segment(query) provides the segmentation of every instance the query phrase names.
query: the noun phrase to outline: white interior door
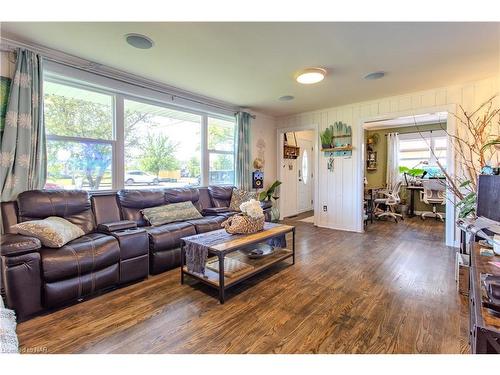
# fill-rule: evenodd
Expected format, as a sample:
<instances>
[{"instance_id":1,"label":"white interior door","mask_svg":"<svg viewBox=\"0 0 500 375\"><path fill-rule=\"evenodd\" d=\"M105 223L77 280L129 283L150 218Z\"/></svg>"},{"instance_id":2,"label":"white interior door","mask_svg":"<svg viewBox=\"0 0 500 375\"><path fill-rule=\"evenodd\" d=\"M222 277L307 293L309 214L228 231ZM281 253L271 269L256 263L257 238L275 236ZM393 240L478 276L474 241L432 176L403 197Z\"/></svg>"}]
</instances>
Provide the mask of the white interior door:
<instances>
[{"instance_id":1,"label":"white interior door","mask_svg":"<svg viewBox=\"0 0 500 375\"><path fill-rule=\"evenodd\" d=\"M313 209L313 189L314 183L313 162L314 164L313 155L313 146L312 141L298 138L298 145L300 148L300 153L297 162L297 167L298 171L297 176L297 182L298 186L297 193L297 203L298 213L308 211Z\"/></svg>"}]
</instances>

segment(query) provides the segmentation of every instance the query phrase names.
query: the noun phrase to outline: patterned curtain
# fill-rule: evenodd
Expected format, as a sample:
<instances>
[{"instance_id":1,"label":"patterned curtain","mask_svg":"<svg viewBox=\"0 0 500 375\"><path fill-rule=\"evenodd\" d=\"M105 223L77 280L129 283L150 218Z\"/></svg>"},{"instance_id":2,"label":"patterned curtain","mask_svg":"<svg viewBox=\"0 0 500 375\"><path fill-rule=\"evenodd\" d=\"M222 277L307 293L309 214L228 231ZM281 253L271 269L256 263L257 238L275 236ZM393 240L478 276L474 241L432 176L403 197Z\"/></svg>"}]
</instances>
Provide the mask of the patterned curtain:
<instances>
[{"instance_id":1,"label":"patterned curtain","mask_svg":"<svg viewBox=\"0 0 500 375\"><path fill-rule=\"evenodd\" d=\"M387 154L387 167L386 178L387 188L392 191L400 179L399 164L399 138L398 133L387 133L387 147L388 145Z\"/></svg>"},{"instance_id":2,"label":"patterned curtain","mask_svg":"<svg viewBox=\"0 0 500 375\"><path fill-rule=\"evenodd\" d=\"M250 191L252 187L251 181L250 160L250 126L251 114L244 112L237 112L236 117L237 130L236 137L236 186L243 190Z\"/></svg>"},{"instance_id":3,"label":"patterned curtain","mask_svg":"<svg viewBox=\"0 0 500 375\"><path fill-rule=\"evenodd\" d=\"M18 49L16 54L17 58L15 71L11 84L7 107L4 132L1 142L0 165L0 177L1 201L15 200L19 193L27 190L44 188L46 176L46 145L43 118L42 71L42 60L40 56L28 50Z\"/></svg>"}]
</instances>

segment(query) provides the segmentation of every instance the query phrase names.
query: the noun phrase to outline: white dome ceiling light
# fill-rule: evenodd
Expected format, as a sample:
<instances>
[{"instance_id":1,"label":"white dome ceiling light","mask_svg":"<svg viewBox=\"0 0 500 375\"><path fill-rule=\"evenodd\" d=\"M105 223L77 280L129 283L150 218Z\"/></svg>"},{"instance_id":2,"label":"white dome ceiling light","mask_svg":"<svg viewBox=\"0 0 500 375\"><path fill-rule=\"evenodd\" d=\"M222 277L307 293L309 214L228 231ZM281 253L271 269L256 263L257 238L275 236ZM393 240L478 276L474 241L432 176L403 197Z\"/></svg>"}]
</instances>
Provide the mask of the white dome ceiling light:
<instances>
[{"instance_id":1,"label":"white dome ceiling light","mask_svg":"<svg viewBox=\"0 0 500 375\"><path fill-rule=\"evenodd\" d=\"M308 68L301 71L297 74L295 78L298 83L305 84L314 84L322 81L325 77L327 73L325 69L321 68Z\"/></svg>"},{"instance_id":2,"label":"white dome ceiling light","mask_svg":"<svg viewBox=\"0 0 500 375\"><path fill-rule=\"evenodd\" d=\"M136 48L141 49L149 49L153 47L154 43L152 39L144 35L132 33L130 33L125 35L126 42L130 45Z\"/></svg>"}]
</instances>

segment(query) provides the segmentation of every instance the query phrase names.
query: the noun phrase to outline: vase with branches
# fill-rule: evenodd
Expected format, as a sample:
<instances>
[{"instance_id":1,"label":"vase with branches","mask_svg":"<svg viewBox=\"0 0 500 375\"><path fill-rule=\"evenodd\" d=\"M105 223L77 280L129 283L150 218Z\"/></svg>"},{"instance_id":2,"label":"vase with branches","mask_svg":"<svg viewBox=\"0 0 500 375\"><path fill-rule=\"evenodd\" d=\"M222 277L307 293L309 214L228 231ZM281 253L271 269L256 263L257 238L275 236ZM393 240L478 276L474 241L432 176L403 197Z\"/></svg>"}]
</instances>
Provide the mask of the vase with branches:
<instances>
[{"instance_id":1,"label":"vase with branches","mask_svg":"<svg viewBox=\"0 0 500 375\"><path fill-rule=\"evenodd\" d=\"M455 175L451 175L442 164L432 148L430 148L438 166L445 177L446 186L457 200L458 216L462 218L476 216L476 205L478 182L479 175L485 166L499 165L500 147L500 106L494 102L499 98L495 95L470 112L459 106L460 112L453 115L458 124L455 135L443 128L449 137L449 144L455 151L458 168Z\"/></svg>"}]
</instances>

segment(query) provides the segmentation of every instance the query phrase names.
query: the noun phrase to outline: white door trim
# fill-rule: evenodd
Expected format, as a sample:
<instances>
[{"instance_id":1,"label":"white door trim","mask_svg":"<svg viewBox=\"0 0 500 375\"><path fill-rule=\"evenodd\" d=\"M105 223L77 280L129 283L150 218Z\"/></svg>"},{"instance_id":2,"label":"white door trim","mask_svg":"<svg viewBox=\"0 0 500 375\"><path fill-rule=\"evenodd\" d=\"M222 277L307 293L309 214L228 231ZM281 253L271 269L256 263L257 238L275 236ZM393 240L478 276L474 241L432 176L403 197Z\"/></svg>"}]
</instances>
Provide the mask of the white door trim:
<instances>
[{"instance_id":1,"label":"white door trim","mask_svg":"<svg viewBox=\"0 0 500 375\"><path fill-rule=\"evenodd\" d=\"M456 135L456 117L449 115L457 112L457 104L447 104L447 105L427 107L411 110L388 113L381 115L363 117L359 119L358 125L358 129L360 129L361 135L358 139L357 146L359 151L356 162L359 167L357 174L358 198L356 201L356 209L360 214L356 217L357 222L356 226L358 232L363 232L363 209L364 189L363 184L365 173L365 160L366 156L364 150L365 139L364 128L364 124L371 121L388 120L399 117L409 116L440 112L447 112L447 132L452 135ZM455 224L456 215L455 204L456 200L452 193L448 190L446 208L445 241L447 246L459 247L459 234L457 226ZM453 140L448 139L447 165L447 169L450 175L454 177L456 169L455 149L451 143Z\"/></svg>"},{"instance_id":2,"label":"white door trim","mask_svg":"<svg viewBox=\"0 0 500 375\"><path fill-rule=\"evenodd\" d=\"M296 132L306 130L312 130L314 133L313 150L315 163L314 164L314 171L315 181L313 194L314 196L314 225L318 225L318 218L319 208L318 204L319 200L318 198L319 194L318 171L319 149L319 137L318 133L319 129L319 124L307 124L309 125L304 125L282 128L277 128L277 148L278 152L277 163L277 178L280 182L282 179L283 151L283 145L284 133L289 132ZM280 213L280 219L282 219L282 199L278 199L278 206Z\"/></svg>"}]
</instances>

